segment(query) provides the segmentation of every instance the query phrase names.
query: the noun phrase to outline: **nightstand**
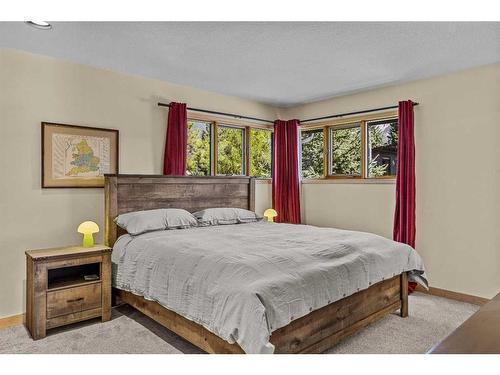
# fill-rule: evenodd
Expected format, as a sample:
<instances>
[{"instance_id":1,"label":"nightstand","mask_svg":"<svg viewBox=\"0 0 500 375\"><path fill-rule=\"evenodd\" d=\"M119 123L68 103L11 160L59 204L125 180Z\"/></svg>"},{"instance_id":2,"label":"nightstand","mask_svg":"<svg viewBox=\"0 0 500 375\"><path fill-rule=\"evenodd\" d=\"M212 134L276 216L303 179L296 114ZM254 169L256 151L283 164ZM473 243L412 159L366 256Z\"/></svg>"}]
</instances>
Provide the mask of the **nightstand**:
<instances>
[{"instance_id":1,"label":"nightstand","mask_svg":"<svg viewBox=\"0 0 500 375\"><path fill-rule=\"evenodd\" d=\"M103 322L109 320L111 316L111 248L103 245L97 245L90 248L84 248L79 246L26 251L27 270L26 283L26 326L34 340L46 337L46 330L60 326L101 316Z\"/></svg>"}]
</instances>

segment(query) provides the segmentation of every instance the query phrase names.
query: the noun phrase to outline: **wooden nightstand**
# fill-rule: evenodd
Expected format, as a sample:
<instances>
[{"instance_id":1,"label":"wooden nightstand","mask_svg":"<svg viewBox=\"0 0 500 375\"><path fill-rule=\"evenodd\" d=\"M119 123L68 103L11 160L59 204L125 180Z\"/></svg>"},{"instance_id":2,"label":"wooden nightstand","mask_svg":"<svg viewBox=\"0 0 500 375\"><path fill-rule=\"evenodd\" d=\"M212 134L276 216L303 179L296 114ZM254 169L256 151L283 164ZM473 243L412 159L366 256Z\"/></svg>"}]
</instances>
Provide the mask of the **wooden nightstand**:
<instances>
[{"instance_id":1,"label":"wooden nightstand","mask_svg":"<svg viewBox=\"0 0 500 375\"><path fill-rule=\"evenodd\" d=\"M101 316L103 321L110 320L111 314L111 248L103 245L97 245L91 248L76 247L67 247L26 251L27 269L26 283L27 287L26 318L26 325L34 340L44 338L48 329ZM98 279L86 280L83 276L96 275Z\"/></svg>"}]
</instances>

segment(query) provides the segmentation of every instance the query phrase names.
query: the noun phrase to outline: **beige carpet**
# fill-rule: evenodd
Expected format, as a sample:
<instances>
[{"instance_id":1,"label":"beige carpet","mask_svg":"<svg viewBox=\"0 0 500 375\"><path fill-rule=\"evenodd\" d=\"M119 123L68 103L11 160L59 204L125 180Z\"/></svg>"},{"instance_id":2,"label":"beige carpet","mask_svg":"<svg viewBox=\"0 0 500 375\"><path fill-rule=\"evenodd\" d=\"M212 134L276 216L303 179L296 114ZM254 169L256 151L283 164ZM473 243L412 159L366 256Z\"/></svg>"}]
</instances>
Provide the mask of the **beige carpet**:
<instances>
[{"instance_id":1,"label":"beige carpet","mask_svg":"<svg viewBox=\"0 0 500 375\"><path fill-rule=\"evenodd\" d=\"M33 341L23 326L12 327L0 331L0 353L200 353L201 351L137 311L127 306L114 309L112 321L104 323L95 320L50 331L45 339ZM330 353L424 353L447 335L477 310L477 306L419 293L410 296L410 316L404 319L395 314L389 316L346 339L331 350Z\"/></svg>"}]
</instances>

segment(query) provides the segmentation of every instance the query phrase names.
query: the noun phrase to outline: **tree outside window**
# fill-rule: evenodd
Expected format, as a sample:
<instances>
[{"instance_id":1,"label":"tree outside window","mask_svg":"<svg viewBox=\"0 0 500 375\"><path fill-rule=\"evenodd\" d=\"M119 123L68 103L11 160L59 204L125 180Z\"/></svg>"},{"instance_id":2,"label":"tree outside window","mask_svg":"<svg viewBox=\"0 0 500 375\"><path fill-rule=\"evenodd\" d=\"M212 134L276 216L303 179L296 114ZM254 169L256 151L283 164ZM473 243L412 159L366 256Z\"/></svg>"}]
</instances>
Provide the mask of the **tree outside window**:
<instances>
[{"instance_id":1,"label":"tree outside window","mask_svg":"<svg viewBox=\"0 0 500 375\"><path fill-rule=\"evenodd\" d=\"M361 128L359 124L346 127L330 128L331 160L331 175L352 176L356 176L361 175Z\"/></svg>"},{"instance_id":2,"label":"tree outside window","mask_svg":"<svg viewBox=\"0 0 500 375\"><path fill-rule=\"evenodd\" d=\"M398 132L398 120L396 119L373 121L367 123L368 131L368 177L396 176L397 158Z\"/></svg>"},{"instance_id":3,"label":"tree outside window","mask_svg":"<svg viewBox=\"0 0 500 375\"><path fill-rule=\"evenodd\" d=\"M233 175L245 175L244 158L244 129L240 128L223 126L218 126L217 129L218 133L217 158L217 174L230 176Z\"/></svg>"},{"instance_id":4,"label":"tree outside window","mask_svg":"<svg viewBox=\"0 0 500 375\"><path fill-rule=\"evenodd\" d=\"M188 122L187 169L187 175L198 176L206 176L210 175L211 167L210 169L211 161L211 123L200 121L193 121L189 120Z\"/></svg>"},{"instance_id":5,"label":"tree outside window","mask_svg":"<svg viewBox=\"0 0 500 375\"><path fill-rule=\"evenodd\" d=\"M271 178L272 162L272 131L261 129L254 129L250 129L250 143L249 147L250 151L250 176L264 178Z\"/></svg>"},{"instance_id":6,"label":"tree outside window","mask_svg":"<svg viewBox=\"0 0 500 375\"><path fill-rule=\"evenodd\" d=\"M323 177L324 171L324 136L323 129L315 129L311 130L301 130L301 170L303 178L319 178Z\"/></svg>"}]
</instances>

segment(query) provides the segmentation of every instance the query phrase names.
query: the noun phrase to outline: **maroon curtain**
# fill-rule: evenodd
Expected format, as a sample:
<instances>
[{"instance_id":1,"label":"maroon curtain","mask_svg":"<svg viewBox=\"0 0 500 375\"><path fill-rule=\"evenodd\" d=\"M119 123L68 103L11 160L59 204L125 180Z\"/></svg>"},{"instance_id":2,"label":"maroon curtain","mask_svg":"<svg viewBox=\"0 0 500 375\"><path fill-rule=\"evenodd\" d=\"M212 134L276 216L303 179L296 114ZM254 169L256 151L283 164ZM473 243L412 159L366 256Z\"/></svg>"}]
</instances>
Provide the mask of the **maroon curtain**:
<instances>
[{"instance_id":1,"label":"maroon curtain","mask_svg":"<svg viewBox=\"0 0 500 375\"><path fill-rule=\"evenodd\" d=\"M414 131L414 125L413 102L409 100L399 102L398 142L398 155L396 185L396 203L394 221L393 240L407 244L415 248L416 219L415 208L416 191L415 184L415 154ZM416 283L409 283L409 290L413 292L417 284Z\"/></svg>"},{"instance_id":2,"label":"maroon curtain","mask_svg":"<svg viewBox=\"0 0 500 375\"><path fill-rule=\"evenodd\" d=\"M277 222L284 222L297 224L301 222L300 213L300 186L298 166L298 132L299 120L294 120L284 121L280 120L276 120L274 124L273 170L272 189L273 208L277 211L278 215L276 219Z\"/></svg>"},{"instance_id":3,"label":"maroon curtain","mask_svg":"<svg viewBox=\"0 0 500 375\"><path fill-rule=\"evenodd\" d=\"M178 103L172 102L169 109L167 127L165 148L164 157L164 164L163 175L186 175L187 144L187 138L188 134L187 129L187 108L185 103Z\"/></svg>"}]
</instances>

